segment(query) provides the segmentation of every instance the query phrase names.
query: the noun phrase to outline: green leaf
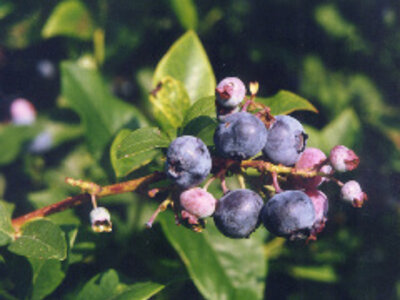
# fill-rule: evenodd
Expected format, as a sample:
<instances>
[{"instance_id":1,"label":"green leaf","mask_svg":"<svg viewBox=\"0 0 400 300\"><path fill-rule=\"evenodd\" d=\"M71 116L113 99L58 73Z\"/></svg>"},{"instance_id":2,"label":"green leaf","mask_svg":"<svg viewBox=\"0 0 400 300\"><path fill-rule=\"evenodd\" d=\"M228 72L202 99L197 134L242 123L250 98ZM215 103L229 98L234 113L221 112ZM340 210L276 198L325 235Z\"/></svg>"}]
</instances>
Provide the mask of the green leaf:
<instances>
[{"instance_id":1,"label":"green leaf","mask_svg":"<svg viewBox=\"0 0 400 300\"><path fill-rule=\"evenodd\" d=\"M316 147L327 153L335 146L340 144L352 148L356 145L360 138L361 134L361 127L360 122L358 118L353 109L350 108L345 110L334 120L321 130L319 131L311 127L305 126L305 130L309 137L307 144L307 146L312 147Z\"/></svg>"},{"instance_id":2,"label":"green leaf","mask_svg":"<svg viewBox=\"0 0 400 300\"><path fill-rule=\"evenodd\" d=\"M110 154L113 167L117 177L122 177L127 175L140 167L149 163L160 153L159 149L168 147L171 141L157 128L153 127L146 127L133 131L127 130L123 130L119 132L112 145Z\"/></svg>"},{"instance_id":3,"label":"green leaf","mask_svg":"<svg viewBox=\"0 0 400 300\"><path fill-rule=\"evenodd\" d=\"M213 96L209 96L211 97L205 97L201 99L200 99L193 104L191 106L187 111L184 119L183 126L184 127L191 121L196 118L204 116L207 116L211 118L216 118L215 97Z\"/></svg>"},{"instance_id":4,"label":"green leaf","mask_svg":"<svg viewBox=\"0 0 400 300\"><path fill-rule=\"evenodd\" d=\"M137 283L130 285L125 284L120 282L118 273L114 270L109 270L109 271L99 274L94 277L86 284L78 295L77 300L85 300L89 299L94 300L109 300L107 299L120 300L126 299L133 300L142 300L147 299L154 295L164 288L164 286L160 284L151 282Z\"/></svg>"},{"instance_id":5,"label":"green leaf","mask_svg":"<svg viewBox=\"0 0 400 300\"><path fill-rule=\"evenodd\" d=\"M206 53L196 33L192 31L189 31L175 42L161 60L157 66L153 79L153 85L155 86L166 76L170 76L184 83L192 103L201 98L213 95L216 87L216 82L214 74Z\"/></svg>"},{"instance_id":6,"label":"green leaf","mask_svg":"<svg viewBox=\"0 0 400 300\"><path fill-rule=\"evenodd\" d=\"M208 146L213 146L213 135L218 123L216 120L215 99L216 97L212 96L203 98L195 102L188 110L185 117L183 124L183 130L182 134L186 135L190 135L198 137Z\"/></svg>"},{"instance_id":7,"label":"green leaf","mask_svg":"<svg viewBox=\"0 0 400 300\"><path fill-rule=\"evenodd\" d=\"M44 260L39 259L29 258L29 261L32 267L32 277L31 300L37 300L42 299L53 292L61 283L65 277L65 273L62 269L62 265L60 261L54 259Z\"/></svg>"},{"instance_id":8,"label":"green leaf","mask_svg":"<svg viewBox=\"0 0 400 300\"><path fill-rule=\"evenodd\" d=\"M40 220L32 221L27 223L21 228L22 234L19 238L9 245L8 250L16 254L28 257L28 258L64 260L66 258L67 246L63 231L58 226L47 220L42 219Z\"/></svg>"},{"instance_id":9,"label":"green leaf","mask_svg":"<svg viewBox=\"0 0 400 300\"><path fill-rule=\"evenodd\" d=\"M196 29L198 21L197 11L196 8L195 3L191 0L170 0L169 2L172 9L177 17L183 28L187 30L192 29Z\"/></svg>"},{"instance_id":10,"label":"green leaf","mask_svg":"<svg viewBox=\"0 0 400 300\"><path fill-rule=\"evenodd\" d=\"M31 139L36 135L38 131L36 127L28 126L20 126L8 125L6 126L1 126L0 129L0 165L4 165L8 164L12 162L17 158L25 143Z\"/></svg>"},{"instance_id":11,"label":"green leaf","mask_svg":"<svg viewBox=\"0 0 400 300\"><path fill-rule=\"evenodd\" d=\"M186 112L190 105L190 101L185 88L181 82L171 77L167 76L161 80L157 88L150 94L149 99L152 104L154 117L158 122L165 132L167 132L170 137L175 137L176 133L176 129L182 125Z\"/></svg>"},{"instance_id":12,"label":"green leaf","mask_svg":"<svg viewBox=\"0 0 400 300\"><path fill-rule=\"evenodd\" d=\"M224 237L216 228L212 222L209 222L206 229L201 233L194 233L186 228L176 226L174 222L171 214L165 213L159 217L162 227L167 238L180 256L183 262L186 266L193 281L204 297L208 299L263 299L264 281L266 274L266 258L263 251L263 245L266 231L260 230L257 231L248 239L237 240Z\"/></svg>"},{"instance_id":13,"label":"green leaf","mask_svg":"<svg viewBox=\"0 0 400 300\"><path fill-rule=\"evenodd\" d=\"M291 92L284 90L278 91L278 93L271 97L265 98L259 98L257 97L255 101L261 103L270 107L271 109L271 114L276 115L289 114L295 111L304 110L315 112L319 112L310 102L303 98Z\"/></svg>"},{"instance_id":14,"label":"green leaf","mask_svg":"<svg viewBox=\"0 0 400 300\"><path fill-rule=\"evenodd\" d=\"M84 125L87 141L88 139L89 148L96 158L100 158L106 147L111 140L114 134L122 127L128 127L131 129L136 129L146 124L145 119L135 107L112 96L106 85L98 73L94 70L85 69L80 67L76 64L69 62L65 62L61 64L62 80L62 95L66 98L73 109L79 114Z\"/></svg>"},{"instance_id":15,"label":"green leaf","mask_svg":"<svg viewBox=\"0 0 400 300\"><path fill-rule=\"evenodd\" d=\"M47 21L42 30L42 36L45 38L50 38L56 36L67 36L87 40L91 40L94 29L94 24L85 6L80 1L74 0L66 0L58 4L54 9Z\"/></svg>"},{"instance_id":16,"label":"green leaf","mask_svg":"<svg viewBox=\"0 0 400 300\"><path fill-rule=\"evenodd\" d=\"M290 267L289 272L292 276L298 279L306 279L321 282L332 283L337 281L338 279L337 275L333 267L329 265L322 266L294 266Z\"/></svg>"},{"instance_id":17,"label":"green leaf","mask_svg":"<svg viewBox=\"0 0 400 300\"><path fill-rule=\"evenodd\" d=\"M11 242L13 238L14 231L11 222L11 213L6 204L4 201L0 201L0 246L3 246Z\"/></svg>"}]
</instances>

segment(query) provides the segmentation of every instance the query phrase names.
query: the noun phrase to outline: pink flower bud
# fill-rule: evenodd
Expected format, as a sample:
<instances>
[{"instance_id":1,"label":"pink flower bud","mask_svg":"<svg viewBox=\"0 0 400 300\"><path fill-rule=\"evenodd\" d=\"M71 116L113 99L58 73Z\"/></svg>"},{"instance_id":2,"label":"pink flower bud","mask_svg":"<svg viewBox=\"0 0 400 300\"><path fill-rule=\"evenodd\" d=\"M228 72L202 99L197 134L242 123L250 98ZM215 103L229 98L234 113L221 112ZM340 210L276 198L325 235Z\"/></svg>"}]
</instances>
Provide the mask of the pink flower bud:
<instances>
[{"instance_id":1,"label":"pink flower bud","mask_svg":"<svg viewBox=\"0 0 400 300\"><path fill-rule=\"evenodd\" d=\"M335 170L341 172L350 171L358 167L359 161L360 161L358 156L350 149L342 145L338 145L333 148L330 153L329 159L332 165Z\"/></svg>"},{"instance_id":2,"label":"pink flower bud","mask_svg":"<svg viewBox=\"0 0 400 300\"><path fill-rule=\"evenodd\" d=\"M185 191L181 193L180 198L180 204L184 210L193 215L199 218L205 218L210 216L214 213L217 202L213 195L209 193L205 190L199 187L195 187Z\"/></svg>"},{"instance_id":3,"label":"pink flower bud","mask_svg":"<svg viewBox=\"0 0 400 300\"><path fill-rule=\"evenodd\" d=\"M346 182L341 189L341 195L343 199L352 203L354 207L362 207L363 203L367 200L367 196L365 192L363 192L358 182L354 180L353 180Z\"/></svg>"},{"instance_id":4,"label":"pink flower bud","mask_svg":"<svg viewBox=\"0 0 400 300\"><path fill-rule=\"evenodd\" d=\"M32 103L27 100L23 98L17 98L12 102L10 107L11 121L16 125L30 125L34 123L36 119L36 112L34 107Z\"/></svg>"},{"instance_id":5,"label":"pink flower bud","mask_svg":"<svg viewBox=\"0 0 400 300\"><path fill-rule=\"evenodd\" d=\"M98 208L94 208L90 213L90 216L91 224L93 231L98 232L111 232L112 228L111 217L109 212L106 208L102 207L96 207Z\"/></svg>"}]
</instances>

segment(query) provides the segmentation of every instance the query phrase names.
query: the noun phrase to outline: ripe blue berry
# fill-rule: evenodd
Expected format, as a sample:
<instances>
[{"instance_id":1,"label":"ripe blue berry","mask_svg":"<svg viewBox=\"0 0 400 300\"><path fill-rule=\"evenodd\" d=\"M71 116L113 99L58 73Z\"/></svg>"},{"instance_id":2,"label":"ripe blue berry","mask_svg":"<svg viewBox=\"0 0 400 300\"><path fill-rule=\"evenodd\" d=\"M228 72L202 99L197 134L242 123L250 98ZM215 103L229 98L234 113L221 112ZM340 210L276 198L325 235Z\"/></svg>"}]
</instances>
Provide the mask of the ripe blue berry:
<instances>
[{"instance_id":1,"label":"ripe blue berry","mask_svg":"<svg viewBox=\"0 0 400 300\"><path fill-rule=\"evenodd\" d=\"M256 193L250 190L244 189L237 189L239 190L230 191L218 201L216 210L214 214L214 221L218 229L226 236L232 238L246 238L259 226L259 216L263 203L262 198Z\"/></svg>"},{"instance_id":2,"label":"ripe blue berry","mask_svg":"<svg viewBox=\"0 0 400 300\"><path fill-rule=\"evenodd\" d=\"M221 156L236 159L247 159L255 155L261 151L267 140L267 131L265 126L258 118L251 114L246 112L240 112L229 115L220 123L215 132L214 137L214 141L217 151Z\"/></svg>"},{"instance_id":3,"label":"ripe blue berry","mask_svg":"<svg viewBox=\"0 0 400 300\"><path fill-rule=\"evenodd\" d=\"M312 201L303 191L290 190L275 195L266 203L261 212L261 218L266 228L272 233L278 236L288 237L291 240L307 238L310 234L315 221L315 209Z\"/></svg>"},{"instance_id":4,"label":"ripe blue berry","mask_svg":"<svg viewBox=\"0 0 400 300\"><path fill-rule=\"evenodd\" d=\"M238 78L234 77L228 77L219 82L216 89L216 100L218 104L224 107L229 108L234 108L238 106L245 96L246 90L244 83Z\"/></svg>"},{"instance_id":5,"label":"ripe blue berry","mask_svg":"<svg viewBox=\"0 0 400 300\"><path fill-rule=\"evenodd\" d=\"M169 178L182 189L187 189L200 183L207 177L211 170L212 164L210 154L205 144L198 138L191 136L182 136L175 139L170 145L167 151L166 171Z\"/></svg>"},{"instance_id":6,"label":"ripe blue berry","mask_svg":"<svg viewBox=\"0 0 400 300\"><path fill-rule=\"evenodd\" d=\"M216 200L212 195L202 188L195 187L181 193L180 198L180 205L184 210L198 218L205 218L210 216L214 213L216 205Z\"/></svg>"},{"instance_id":7,"label":"ripe blue berry","mask_svg":"<svg viewBox=\"0 0 400 300\"><path fill-rule=\"evenodd\" d=\"M295 164L299 158L300 154L304 151L306 144L306 140L308 137L305 133L302 124L291 116L283 115L279 115L275 117L276 120L268 130L268 140L263 149L263 153L268 159L274 163L289 166Z\"/></svg>"}]
</instances>

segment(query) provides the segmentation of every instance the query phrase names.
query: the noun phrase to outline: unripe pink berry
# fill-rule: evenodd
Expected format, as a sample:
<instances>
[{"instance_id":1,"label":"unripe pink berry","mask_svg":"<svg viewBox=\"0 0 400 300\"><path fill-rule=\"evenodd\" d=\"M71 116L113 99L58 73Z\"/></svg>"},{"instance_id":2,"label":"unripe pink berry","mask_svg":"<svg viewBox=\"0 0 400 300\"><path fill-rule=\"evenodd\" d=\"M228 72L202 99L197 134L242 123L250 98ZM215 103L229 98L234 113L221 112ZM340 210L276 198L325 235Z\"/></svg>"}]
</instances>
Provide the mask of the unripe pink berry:
<instances>
[{"instance_id":1,"label":"unripe pink berry","mask_svg":"<svg viewBox=\"0 0 400 300\"><path fill-rule=\"evenodd\" d=\"M195 187L187 190L181 193L180 198L180 204L184 210L193 215L199 218L205 218L210 216L214 213L216 206L217 202L213 195L209 193L205 190L199 187Z\"/></svg>"},{"instance_id":2,"label":"unripe pink berry","mask_svg":"<svg viewBox=\"0 0 400 300\"><path fill-rule=\"evenodd\" d=\"M309 196L312 201L314 207L315 213L315 218L311 233L309 239L311 240L315 240L318 234L324 229L326 221L327 221L327 216L329 205L328 199L326 195L322 192L321 191L314 189L310 189L312 190L306 190L305 194L306 193Z\"/></svg>"},{"instance_id":3,"label":"unripe pink berry","mask_svg":"<svg viewBox=\"0 0 400 300\"><path fill-rule=\"evenodd\" d=\"M237 107L244 98L246 93L246 88L243 82L239 78L235 77L228 77L219 82L216 89L216 97L217 103L223 107L233 108Z\"/></svg>"},{"instance_id":4,"label":"unripe pink berry","mask_svg":"<svg viewBox=\"0 0 400 300\"><path fill-rule=\"evenodd\" d=\"M328 165L323 165L327 158L325 154L319 149L310 147L311 148L306 148L299 158L294 167L299 170L307 170L320 171L329 174L331 171L331 167ZM296 176L295 181L296 186L305 188L307 189L314 188L321 184L324 180L324 178L320 176L310 177L312 178L307 178L299 176Z\"/></svg>"},{"instance_id":5,"label":"unripe pink berry","mask_svg":"<svg viewBox=\"0 0 400 300\"><path fill-rule=\"evenodd\" d=\"M326 195L321 191L314 189L310 190L307 190L305 193L309 196L313 203L315 211L315 221L318 222L325 221L327 216L329 205L328 199Z\"/></svg>"},{"instance_id":6,"label":"unripe pink berry","mask_svg":"<svg viewBox=\"0 0 400 300\"><path fill-rule=\"evenodd\" d=\"M365 192L363 192L358 182L354 180L352 180L347 182L342 186L341 191L341 195L343 199L352 203L354 207L362 207L363 203L367 200L367 196Z\"/></svg>"},{"instance_id":7,"label":"unripe pink berry","mask_svg":"<svg viewBox=\"0 0 400 300\"><path fill-rule=\"evenodd\" d=\"M32 103L29 101L23 98L17 98L11 103L10 107L11 121L16 125L30 125L35 122L36 118L36 111Z\"/></svg>"},{"instance_id":8,"label":"unripe pink berry","mask_svg":"<svg viewBox=\"0 0 400 300\"><path fill-rule=\"evenodd\" d=\"M342 145L338 145L333 148L330 153L329 159L332 165L335 170L341 172L350 171L358 167L359 161L360 161L358 156L354 153L354 151Z\"/></svg>"}]
</instances>

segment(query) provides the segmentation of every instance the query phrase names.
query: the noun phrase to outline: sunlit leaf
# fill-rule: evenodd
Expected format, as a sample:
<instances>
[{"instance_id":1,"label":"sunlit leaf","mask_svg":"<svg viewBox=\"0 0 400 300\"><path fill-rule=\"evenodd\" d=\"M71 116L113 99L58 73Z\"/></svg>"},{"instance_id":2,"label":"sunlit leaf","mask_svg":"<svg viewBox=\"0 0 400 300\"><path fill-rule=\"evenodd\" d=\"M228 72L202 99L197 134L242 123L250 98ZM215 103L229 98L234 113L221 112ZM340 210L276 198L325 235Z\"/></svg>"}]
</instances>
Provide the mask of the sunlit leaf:
<instances>
[{"instance_id":1,"label":"sunlit leaf","mask_svg":"<svg viewBox=\"0 0 400 300\"><path fill-rule=\"evenodd\" d=\"M9 245L8 249L13 253L31 258L44 259L51 259L64 260L66 257L67 246L64 234L58 226L47 220L42 219L40 220L32 221L27 223L21 228L22 234L19 238Z\"/></svg>"},{"instance_id":2,"label":"sunlit leaf","mask_svg":"<svg viewBox=\"0 0 400 300\"><path fill-rule=\"evenodd\" d=\"M181 226L176 226L173 221L173 215L165 213L160 218L163 230L167 238L180 256L188 271L194 283L205 298L210 299L262 299L264 290L264 281L266 274L266 258L263 251L263 243L266 231L260 230L256 231L249 239L230 239L223 236L216 228L211 221L207 223L207 228L201 233L196 233Z\"/></svg>"},{"instance_id":3,"label":"sunlit leaf","mask_svg":"<svg viewBox=\"0 0 400 300\"><path fill-rule=\"evenodd\" d=\"M206 53L196 33L190 30L175 42L161 60L158 64L153 79L154 88L165 76L170 76L182 82L183 82L192 103L203 97L214 95L214 92L216 85L215 77Z\"/></svg>"},{"instance_id":4,"label":"sunlit leaf","mask_svg":"<svg viewBox=\"0 0 400 300\"><path fill-rule=\"evenodd\" d=\"M276 115L289 114L295 111L304 110L315 112L318 112L316 108L307 100L289 91L282 90L278 92L278 93L271 97L265 98L256 98L255 102L259 102L271 108L271 114Z\"/></svg>"},{"instance_id":5,"label":"sunlit leaf","mask_svg":"<svg viewBox=\"0 0 400 300\"><path fill-rule=\"evenodd\" d=\"M160 148L164 148L169 147L170 139L163 134L158 128L152 127L145 127L134 131L126 130L120 131L112 144L110 153L113 166L115 172L118 178L126 175L140 167L143 166L152 161L152 159L160 153Z\"/></svg>"},{"instance_id":6,"label":"sunlit leaf","mask_svg":"<svg viewBox=\"0 0 400 300\"><path fill-rule=\"evenodd\" d=\"M47 21L42 30L42 36L45 38L50 38L56 36L67 36L87 40L92 38L94 27L93 22L86 8L83 3L77 0L67 0L59 3L54 9Z\"/></svg>"}]
</instances>

